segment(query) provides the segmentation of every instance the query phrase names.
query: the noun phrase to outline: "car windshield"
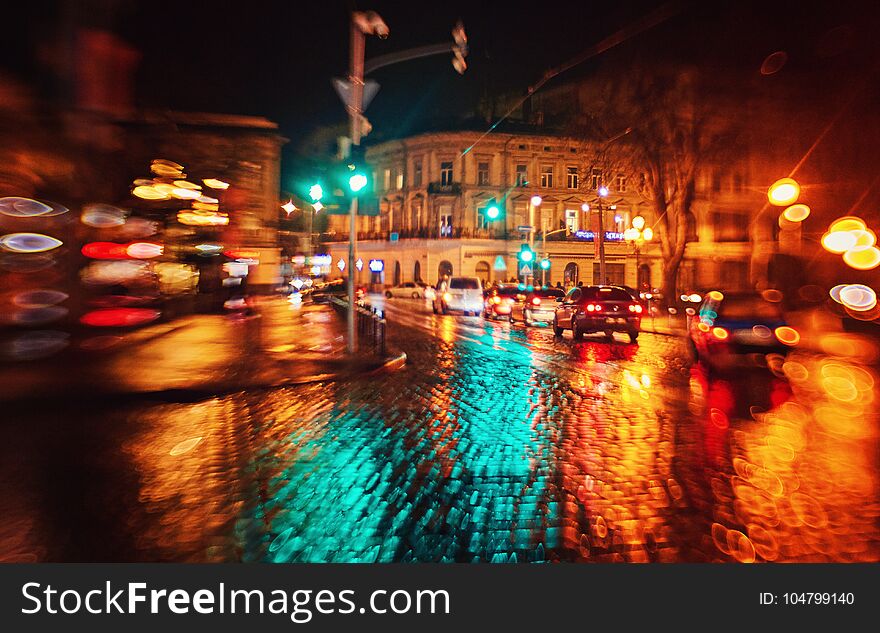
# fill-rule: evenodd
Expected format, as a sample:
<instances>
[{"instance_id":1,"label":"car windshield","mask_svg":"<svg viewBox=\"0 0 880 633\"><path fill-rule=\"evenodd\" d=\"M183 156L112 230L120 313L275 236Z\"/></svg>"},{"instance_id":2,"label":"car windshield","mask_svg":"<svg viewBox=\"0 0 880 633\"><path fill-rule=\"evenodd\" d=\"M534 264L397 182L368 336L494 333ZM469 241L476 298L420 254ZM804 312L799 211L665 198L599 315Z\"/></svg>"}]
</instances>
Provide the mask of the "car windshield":
<instances>
[{"instance_id":1,"label":"car windshield","mask_svg":"<svg viewBox=\"0 0 880 633\"><path fill-rule=\"evenodd\" d=\"M583 293L582 297L588 300L607 301L634 301L633 297L623 290L618 288L608 287L588 287L582 289Z\"/></svg>"},{"instance_id":2,"label":"car windshield","mask_svg":"<svg viewBox=\"0 0 880 633\"><path fill-rule=\"evenodd\" d=\"M548 298L553 297L564 297L564 292L562 289L550 288L534 291L534 296L543 298L546 297Z\"/></svg>"},{"instance_id":3,"label":"car windshield","mask_svg":"<svg viewBox=\"0 0 880 633\"><path fill-rule=\"evenodd\" d=\"M455 278L451 280L449 287L453 289L474 290L479 290L479 283L477 279L461 278Z\"/></svg>"},{"instance_id":4,"label":"car windshield","mask_svg":"<svg viewBox=\"0 0 880 633\"><path fill-rule=\"evenodd\" d=\"M520 292L516 286L500 286L495 289L495 293L502 296L512 296Z\"/></svg>"},{"instance_id":5,"label":"car windshield","mask_svg":"<svg viewBox=\"0 0 880 633\"><path fill-rule=\"evenodd\" d=\"M732 297L728 296L722 301L718 310L720 318L737 320L760 319L782 320L781 312L778 305L767 301L759 297Z\"/></svg>"}]
</instances>

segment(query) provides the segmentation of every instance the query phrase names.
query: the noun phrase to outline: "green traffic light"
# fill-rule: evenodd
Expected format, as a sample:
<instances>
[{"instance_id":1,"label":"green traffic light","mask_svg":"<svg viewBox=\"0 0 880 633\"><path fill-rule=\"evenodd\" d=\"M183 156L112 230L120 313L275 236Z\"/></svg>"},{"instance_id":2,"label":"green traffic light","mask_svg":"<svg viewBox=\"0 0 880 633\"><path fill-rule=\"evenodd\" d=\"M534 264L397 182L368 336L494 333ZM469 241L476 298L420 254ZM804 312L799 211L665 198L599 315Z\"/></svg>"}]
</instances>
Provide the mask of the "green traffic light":
<instances>
[{"instance_id":1,"label":"green traffic light","mask_svg":"<svg viewBox=\"0 0 880 633\"><path fill-rule=\"evenodd\" d=\"M319 201L323 196L323 189L321 185L316 183L310 186L309 193L310 198L314 201Z\"/></svg>"},{"instance_id":2,"label":"green traffic light","mask_svg":"<svg viewBox=\"0 0 880 633\"><path fill-rule=\"evenodd\" d=\"M352 175L349 179L349 185L350 189L354 192L358 192L364 188L367 184L367 177L363 174L357 173Z\"/></svg>"},{"instance_id":3,"label":"green traffic light","mask_svg":"<svg viewBox=\"0 0 880 633\"><path fill-rule=\"evenodd\" d=\"M498 218L500 214L500 212L497 206L491 206L487 208L486 214L489 219L494 220Z\"/></svg>"},{"instance_id":4,"label":"green traffic light","mask_svg":"<svg viewBox=\"0 0 880 633\"><path fill-rule=\"evenodd\" d=\"M550 268L550 260L546 258L541 261L540 265L542 269L547 270Z\"/></svg>"},{"instance_id":5,"label":"green traffic light","mask_svg":"<svg viewBox=\"0 0 880 633\"><path fill-rule=\"evenodd\" d=\"M531 250L523 250L520 254L520 259L524 262L530 262L533 260L534 254Z\"/></svg>"}]
</instances>

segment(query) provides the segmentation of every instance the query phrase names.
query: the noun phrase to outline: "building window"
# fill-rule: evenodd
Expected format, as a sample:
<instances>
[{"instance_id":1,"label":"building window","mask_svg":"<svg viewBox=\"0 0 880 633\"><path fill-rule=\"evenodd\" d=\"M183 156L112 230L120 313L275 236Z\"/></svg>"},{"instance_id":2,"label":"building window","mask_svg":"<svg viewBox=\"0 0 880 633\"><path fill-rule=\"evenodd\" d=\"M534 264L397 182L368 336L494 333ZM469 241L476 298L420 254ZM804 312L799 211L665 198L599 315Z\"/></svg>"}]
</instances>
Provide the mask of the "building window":
<instances>
[{"instance_id":1,"label":"building window","mask_svg":"<svg viewBox=\"0 0 880 633\"><path fill-rule=\"evenodd\" d=\"M606 221L606 230L619 233L623 233L630 225L629 212L623 211L614 208L611 208Z\"/></svg>"},{"instance_id":2,"label":"building window","mask_svg":"<svg viewBox=\"0 0 880 633\"><path fill-rule=\"evenodd\" d=\"M517 164L516 169L515 186L523 187L528 185L527 168L527 164Z\"/></svg>"},{"instance_id":3,"label":"building window","mask_svg":"<svg viewBox=\"0 0 880 633\"><path fill-rule=\"evenodd\" d=\"M570 189L578 189L578 171L577 167L567 167L567 187Z\"/></svg>"},{"instance_id":4,"label":"building window","mask_svg":"<svg viewBox=\"0 0 880 633\"><path fill-rule=\"evenodd\" d=\"M618 174L616 178L616 182L615 187L617 193L625 193L626 191L627 180L626 176L622 174Z\"/></svg>"},{"instance_id":5,"label":"building window","mask_svg":"<svg viewBox=\"0 0 880 633\"><path fill-rule=\"evenodd\" d=\"M403 189L404 183L404 174L402 168L398 168L396 174L395 185L396 189L400 190Z\"/></svg>"},{"instance_id":6,"label":"building window","mask_svg":"<svg viewBox=\"0 0 880 633\"><path fill-rule=\"evenodd\" d=\"M540 186L544 188L553 188L553 167L548 165L542 166L541 175L541 181Z\"/></svg>"},{"instance_id":7,"label":"building window","mask_svg":"<svg viewBox=\"0 0 880 633\"><path fill-rule=\"evenodd\" d=\"M391 189L391 169L387 167L384 171L384 176L383 180L384 186L383 190L387 191Z\"/></svg>"},{"instance_id":8,"label":"building window","mask_svg":"<svg viewBox=\"0 0 880 633\"><path fill-rule=\"evenodd\" d=\"M412 183L414 187L420 187L422 184L422 159L421 158L414 160L413 165L413 183Z\"/></svg>"},{"instance_id":9,"label":"building window","mask_svg":"<svg viewBox=\"0 0 880 633\"><path fill-rule=\"evenodd\" d=\"M543 149L544 152L551 152L553 151L551 146L544 146Z\"/></svg>"},{"instance_id":10,"label":"building window","mask_svg":"<svg viewBox=\"0 0 880 633\"><path fill-rule=\"evenodd\" d=\"M441 185L445 186L453 184L453 165L452 161L441 162L440 169L441 181Z\"/></svg>"},{"instance_id":11,"label":"building window","mask_svg":"<svg viewBox=\"0 0 880 633\"><path fill-rule=\"evenodd\" d=\"M719 171L715 171L712 175L712 184L711 184L713 192L721 192L721 179L722 181L721 175Z\"/></svg>"},{"instance_id":12,"label":"building window","mask_svg":"<svg viewBox=\"0 0 880 633\"><path fill-rule=\"evenodd\" d=\"M695 242L699 240L696 225L696 220L695 215L691 212L687 212L686 217L686 240L690 242Z\"/></svg>"},{"instance_id":13,"label":"building window","mask_svg":"<svg viewBox=\"0 0 880 633\"><path fill-rule=\"evenodd\" d=\"M453 217L449 207L441 207L439 218L439 229L441 237L452 237L452 225Z\"/></svg>"},{"instance_id":14,"label":"building window","mask_svg":"<svg viewBox=\"0 0 880 633\"><path fill-rule=\"evenodd\" d=\"M477 179L477 185L489 185L489 162L478 162Z\"/></svg>"},{"instance_id":15,"label":"building window","mask_svg":"<svg viewBox=\"0 0 880 633\"><path fill-rule=\"evenodd\" d=\"M565 287L575 286L579 280L579 268L577 264L572 261L565 266L563 276Z\"/></svg>"},{"instance_id":16,"label":"building window","mask_svg":"<svg viewBox=\"0 0 880 633\"><path fill-rule=\"evenodd\" d=\"M593 268L593 283L597 285L602 285L606 284L613 285L625 285L625 264L610 263L606 263L606 280L600 280L600 263L594 261Z\"/></svg>"},{"instance_id":17,"label":"building window","mask_svg":"<svg viewBox=\"0 0 880 633\"><path fill-rule=\"evenodd\" d=\"M712 212L711 217L714 228L715 238L715 242L744 242L748 241L749 216L745 214L737 213Z\"/></svg>"},{"instance_id":18,"label":"building window","mask_svg":"<svg viewBox=\"0 0 880 633\"><path fill-rule=\"evenodd\" d=\"M742 193L743 189L744 178L743 178L742 174L735 174L733 177L733 191L737 193Z\"/></svg>"},{"instance_id":19,"label":"building window","mask_svg":"<svg viewBox=\"0 0 880 633\"><path fill-rule=\"evenodd\" d=\"M571 209L567 209L565 212L566 222L566 226L572 234L579 229L579 221L578 223L579 210Z\"/></svg>"},{"instance_id":20,"label":"building window","mask_svg":"<svg viewBox=\"0 0 880 633\"><path fill-rule=\"evenodd\" d=\"M478 229L488 229L490 226L490 221L486 214L486 207L477 210L477 220L476 224Z\"/></svg>"},{"instance_id":21,"label":"building window","mask_svg":"<svg viewBox=\"0 0 880 633\"><path fill-rule=\"evenodd\" d=\"M601 180L601 172L599 169L593 168L590 175L590 189L594 191L598 190Z\"/></svg>"}]
</instances>

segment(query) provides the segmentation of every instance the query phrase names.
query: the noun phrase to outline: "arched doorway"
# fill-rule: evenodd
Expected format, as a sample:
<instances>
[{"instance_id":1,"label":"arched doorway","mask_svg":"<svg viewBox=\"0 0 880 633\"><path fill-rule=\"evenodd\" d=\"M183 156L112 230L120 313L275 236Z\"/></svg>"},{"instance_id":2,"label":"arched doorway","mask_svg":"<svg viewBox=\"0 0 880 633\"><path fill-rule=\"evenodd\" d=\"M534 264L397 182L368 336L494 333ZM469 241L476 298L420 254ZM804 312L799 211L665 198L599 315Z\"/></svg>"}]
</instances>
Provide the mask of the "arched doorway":
<instances>
[{"instance_id":1,"label":"arched doorway","mask_svg":"<svg viewBox=\"0 0 880 633\"><path fill-rule=\"evenodd\" d=\"M453 273L453 266L448 260L444 260L439 263L438 269L438 281L443 279L445 277L451 277Z\"/></svg>"},{"instance_id":2,"label":"arched doorway","mask_svg":"<svg viewBox=\"0 0 880 633\"><path fill-rule=\"evenodd\" d=\"M395 286L399 286L402 280L401 277L401 265L399 261L396 261L394 271L393 283Z\"/></svg>"},{"instance_id":3,"label":"arched doorway","mask_svg":"<svg viewBox=\"0 0 880 633\"><path fill-rule=\"evenodd\" d=\"M577 264L573 262L569 262L565 267L563 275L563 284L567 287L576 285L579 280L579 268Z\"/></svg>"},{"instance_id":4,"label":"arched doorway","mask_svg":"<svg viewBox=\"0 0 880 633\"><path fill-rule=\"evenodd\" d=\"M414 265L413 274L413 281L418 282L422 282L421 275L421 266L419 261L416 261Z\"/></svg>"},{"instance_id":5,"label":"arched doorway","mask_svg":"<svg viewBox=\"0 0 880 633\"><path fill-rule=\"evenodd\" d=\"M491 270L488 262L481 261L476 264L475 272L477 277L479 277L485 283L483 284L488 284L491 280Z\"/></svg>"},{"instance_id":6,"label":"arched doorway","mask_svg":"<svg viewBox=\"0 0 880 633\"><path fill-rule=\"evenodd\" d=\"M651 286L651 275L650 266L646 264L641 264L638 269L637 282L637 288L639 291L650 290Z\"/></svg>"}]
</instances>

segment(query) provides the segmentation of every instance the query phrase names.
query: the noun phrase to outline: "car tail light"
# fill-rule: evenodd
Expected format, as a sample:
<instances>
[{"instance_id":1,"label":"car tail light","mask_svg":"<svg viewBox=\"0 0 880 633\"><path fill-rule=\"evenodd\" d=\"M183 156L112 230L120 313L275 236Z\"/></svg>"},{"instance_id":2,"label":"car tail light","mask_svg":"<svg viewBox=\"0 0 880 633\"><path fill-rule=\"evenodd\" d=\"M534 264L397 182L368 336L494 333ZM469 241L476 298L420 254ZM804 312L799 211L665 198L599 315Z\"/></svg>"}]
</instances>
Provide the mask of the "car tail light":
<instances>
[{"instance_id":1,"label":"car tail light","mask_svg":"<svg viewBox=\"0 0 880 633\"><path fill-rule=\"evenodd\" d=\"M628 307L630 311L635 313L639 313L639 314L643 312L643 309L641 305L637 304L632 304Z\"/></svg>"},{"instance_id":2,"label":"car tail light","mask_svg":"<svg viewBox=\"0 0 880 633\"><path fill-rule=\"evenodd\" d=\"M534 297L532 300L532 304L537 306L541 304L541 299L537 297Z\"/></svg>"},{"instance_id":3,"label":"car tail light","mask_svg":"<svg viewBox=\"0 0 880 633\"><path fill-rule=\"evenodd\" d=\"M592 312L598 312L602 310L602 306L598 304L589 304L585 307L587 307L587 311Z\"/></svg>"},{"instance_id":4,"label":"car tail light","mask_svg":"<svg viewBox=\"0 0 880 633\"><path fill-rule=\"evenodd\" d=\"M729 333L725 328L721 327L714 327L711 331L713 337L720 341L725 340L729 338Z\"/></svg>"}]
</instances>

